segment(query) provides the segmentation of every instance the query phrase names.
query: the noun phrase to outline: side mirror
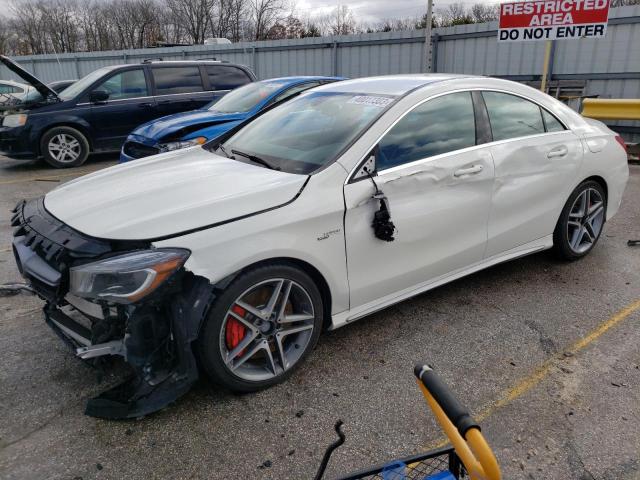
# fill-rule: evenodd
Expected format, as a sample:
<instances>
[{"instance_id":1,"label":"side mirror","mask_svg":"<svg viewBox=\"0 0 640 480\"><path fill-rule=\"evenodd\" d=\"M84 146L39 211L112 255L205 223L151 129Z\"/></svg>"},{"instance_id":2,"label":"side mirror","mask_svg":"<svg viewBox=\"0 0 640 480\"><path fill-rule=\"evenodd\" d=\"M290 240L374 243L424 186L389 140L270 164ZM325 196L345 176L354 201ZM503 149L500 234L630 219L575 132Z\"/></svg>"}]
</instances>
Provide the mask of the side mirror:
<instances>
[{"instance_id":1,"label":"side mirror","mask_svg":"<svg viewBox=\"0 0 640 480\"><path fill-rule=\"evenodd\" d=\"M376 152L377 148L370 152L364 163L360 167L352 179L356 180L368 177L375 174L376 168Z\"/></svg>"},{"instance_id":2,"label":"side mirror","mask_svg":"<svg viewBox=\"0 0 640 480\"><path fill-rule=\"evenodd\" d=\"M89 101L92 103L97 103L106 102L110 96L108 92L103 90L95 90L90 93L89 97Z\"/></svg>"}]
</instances>

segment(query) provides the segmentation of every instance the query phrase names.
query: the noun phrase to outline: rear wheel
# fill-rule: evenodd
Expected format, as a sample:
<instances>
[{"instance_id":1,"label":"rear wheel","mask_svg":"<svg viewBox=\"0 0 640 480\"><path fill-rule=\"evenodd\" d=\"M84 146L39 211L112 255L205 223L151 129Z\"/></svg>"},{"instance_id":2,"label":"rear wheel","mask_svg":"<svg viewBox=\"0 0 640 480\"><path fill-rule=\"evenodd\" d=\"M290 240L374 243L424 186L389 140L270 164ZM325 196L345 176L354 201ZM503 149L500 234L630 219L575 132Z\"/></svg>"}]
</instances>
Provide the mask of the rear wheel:
<instances>
[{"instance_id":1,"label":"rear wheel","mask_svg":"<svg viewBox=\"0 0 640 480\"><path fill-rule=\"evenodd\" d=\"M587 181L578 186L572 193L564 207L554 232L554 247L558 255L562 258L572 260L580 258L588 254L598 241L605 222L606 204L606 197L603 187L596 181Z\"/></svg>"},{"instance_id":2,"label":"rear wheel","mask_svg":"<svg viewBox=\"0 0 640 480\"><path fill-rule=\"evenodd\" d=\"M310 277L304 272L292 266L283 264L259 267L242 274L230 284L214 303L198 340L198 351L203 367L214 382L235 392L251 392L274 385L284 380L295 370L316 344L321 331L323 306L320 292Z\"/></svg>"},{"instance_id":3,"label":"rear wheel","mask_svg":"<svg viewBox=\"0 0 640 480\"><path fill-rule=\"evenodd\" d=\"M70 127L63 126L59 127L55 127L45 133L41 140L41 152L45 161L52 166L58 168L66 168L80 166L86 161L90 150L88 141L84 135L79 131Z\"/></svg>"}]
</instances>

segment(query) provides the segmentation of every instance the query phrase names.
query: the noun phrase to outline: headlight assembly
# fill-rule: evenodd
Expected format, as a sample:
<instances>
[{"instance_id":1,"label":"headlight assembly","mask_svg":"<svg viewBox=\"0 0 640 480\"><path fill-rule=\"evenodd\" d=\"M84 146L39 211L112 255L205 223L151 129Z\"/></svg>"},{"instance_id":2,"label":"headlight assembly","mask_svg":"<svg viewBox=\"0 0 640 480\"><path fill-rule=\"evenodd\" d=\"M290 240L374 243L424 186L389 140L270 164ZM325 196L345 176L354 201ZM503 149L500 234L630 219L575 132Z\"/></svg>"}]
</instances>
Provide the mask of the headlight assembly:
<instances>
[{"instance_id":1,"label":"headlight assembly","mask_svg":"<svg viewBox=\"0 0 640 480\"><path fill-rule=\"evenodd\" d=\"M26 114L12 114L5 116L2 120L2 126L9 127L17 127L25 125L28 117Z\"/></svg>"},{"instance_id":2,"label":"headlight assembly","mask_svg":"<svg viewBox=\"0 0 640 480\"><path fill-rule=\"evenodd\" d=\"M164 152L176 150L203 144L206 143L207 139L206 137L195 137L197 138L181 141L172 142L161 144L159 146L160 150Z\"/></svg>"},{"instance_id":3,"label":"headlight assembly","mask_svg":"<svg viewBox=\"0 0 640 480\"><path fill-rule=\"evenodd\" d=\"M103 300L118 303L128 304L136 302L154 291L185 263L189 255L188 250L176 249L157 249L140 251L117 256L104 260L75 267L70 269L70 293L77 296L93 300Z\"/></svg>"}]
</instances>

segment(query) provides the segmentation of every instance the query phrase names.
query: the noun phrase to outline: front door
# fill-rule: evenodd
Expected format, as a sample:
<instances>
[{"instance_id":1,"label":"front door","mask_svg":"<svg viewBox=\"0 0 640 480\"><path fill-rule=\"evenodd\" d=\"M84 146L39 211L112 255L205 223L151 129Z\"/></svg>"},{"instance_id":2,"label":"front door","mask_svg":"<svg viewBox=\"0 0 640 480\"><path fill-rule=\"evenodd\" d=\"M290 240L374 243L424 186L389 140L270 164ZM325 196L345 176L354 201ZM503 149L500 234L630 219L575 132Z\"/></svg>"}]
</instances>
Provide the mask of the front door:
<instances>
[{"instance_id":1,"label":"front door","mask_svg":"<svg viewBox=\"0 0 640 480\"><path fill-rule=\"evenodd\" d=\"M154 99L150 95L147 81L144 70L140 67L123 71L116 73L94 88L93 91L102 91L108 93L108 98L104 101L93 103L91 107L91 121L94 132L94 150L110 151L119 150L127 135L138 126L154 119L158 116Z\"/></svg>"},{"instance_id":2,"label":"front door","mask_svg":"<svg viewBox=\"0 0 640 480\"><path fill-rule=\"evenodd\" d=\"M482 260L487 238L487 225L494 175L493 161L487 147L477 146L473 99L469 91L440 96L421 104L408 113L383 136L376 149L376 175L373 180L365 177L347 184L344 189L346 207L345 228L348 270L352 309L366 310L384 299L394 298ZM392 221L396 226L395 241L389 242L375 238L371 222L380 203L371 196L375 192L374 181L388 199Z\"/></svg>"}]
</instances>

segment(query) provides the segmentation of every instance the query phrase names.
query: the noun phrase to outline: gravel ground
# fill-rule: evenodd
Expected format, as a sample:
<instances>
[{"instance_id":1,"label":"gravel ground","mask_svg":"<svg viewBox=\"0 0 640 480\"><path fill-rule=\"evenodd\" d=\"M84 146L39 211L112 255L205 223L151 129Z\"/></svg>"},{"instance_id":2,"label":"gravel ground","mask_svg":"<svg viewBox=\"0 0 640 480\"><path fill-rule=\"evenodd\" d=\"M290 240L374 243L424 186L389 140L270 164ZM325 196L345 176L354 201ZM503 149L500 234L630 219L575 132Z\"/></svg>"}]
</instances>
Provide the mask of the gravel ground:
<instances>
[{"instance_id":1,"label":"gravel ground","mask_svg":"<svg viewBox=\"0 0 640 480\"><path fill-rule=\"evenodd\" d=\"M631 167L632 174L620 213L607 224L599 245L585 260L562 264L547 252L503 264L416 297L339 330L325 334L310 359L287 383L257 394L238 396L220 392L204 381L172 407L142 420L112 422L83 416L84 401L118 378L116 373L98 383L95 372L73 357L41 320L41 301L26 294L0 298L0 413L0 479L110 479L114 478L311 479L326 447L333 439L333 423L343 419L348 442L334 454L327 479L373 463L423 451L436 445L443 438L413 381L412 366L417 361L431 362L473 412L482 418L483 431L495 449L506 479L640 479L640 309L615 314L640 298L640 247L627 247L628 238L640 238L640 167ZM54 171L34 162L18 162L0 158L0 283L20 280L10 249L9 209L20 199L40 195L76 175L114 164L112 157L93 160L77 170Z\"/></svg>"}]
</instances>

